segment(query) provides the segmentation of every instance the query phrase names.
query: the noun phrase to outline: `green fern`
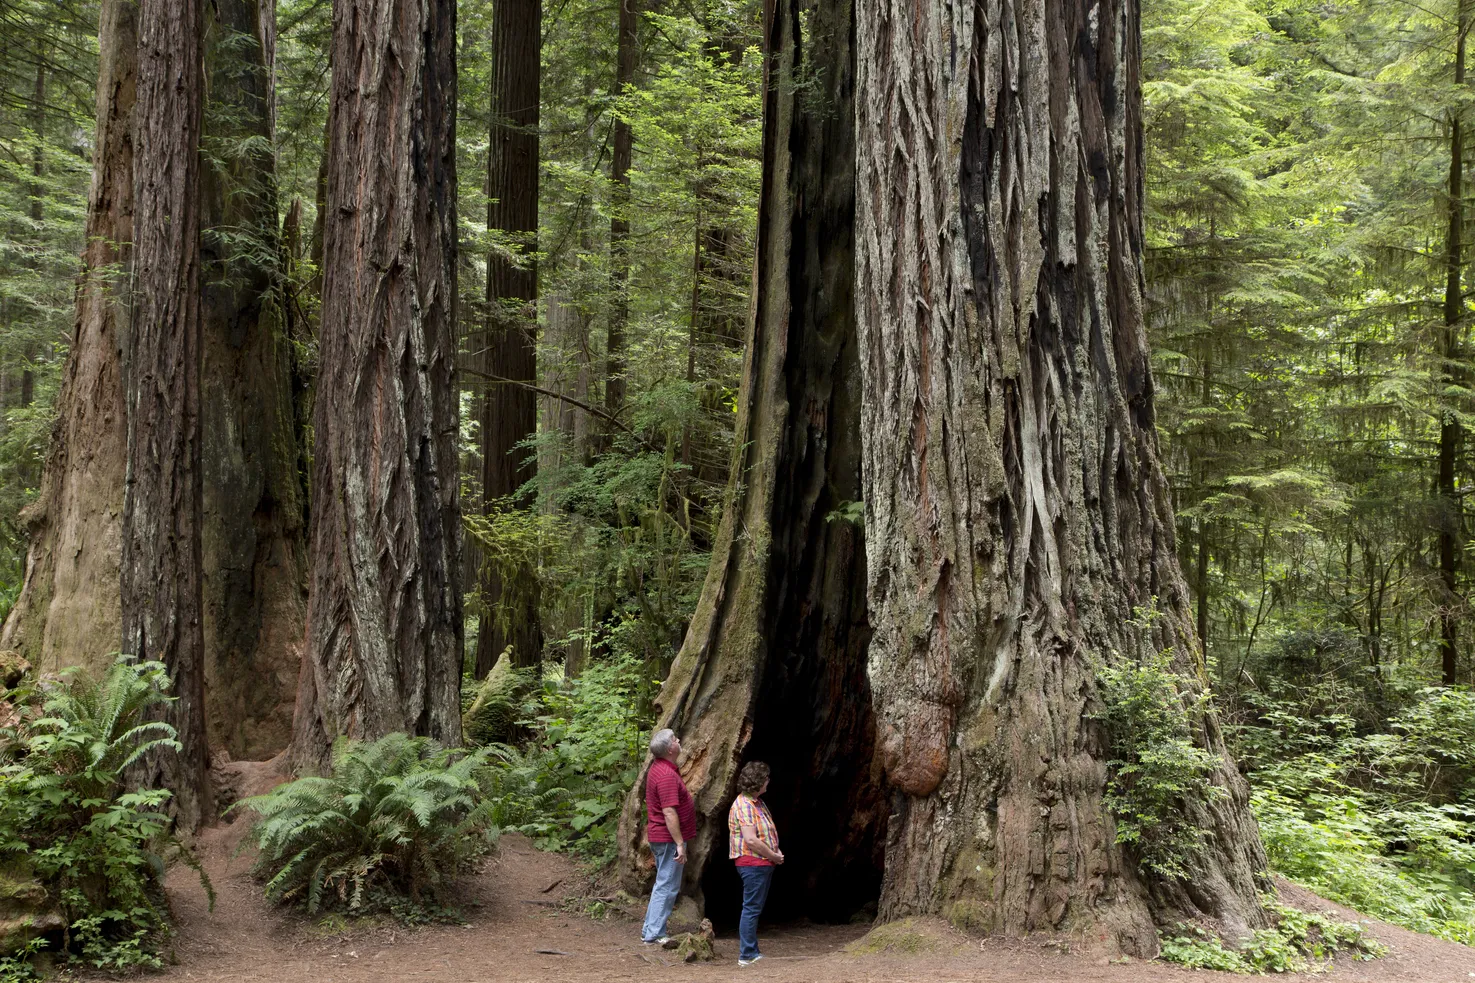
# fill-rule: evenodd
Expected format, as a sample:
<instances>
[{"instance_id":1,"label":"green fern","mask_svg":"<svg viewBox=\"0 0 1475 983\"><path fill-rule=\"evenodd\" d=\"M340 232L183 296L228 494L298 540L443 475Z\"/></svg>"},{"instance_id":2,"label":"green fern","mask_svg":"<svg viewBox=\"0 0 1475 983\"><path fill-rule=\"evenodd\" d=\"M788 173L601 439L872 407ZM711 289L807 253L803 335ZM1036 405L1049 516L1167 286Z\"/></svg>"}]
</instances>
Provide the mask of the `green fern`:
<instances>
[{"instance_id":1,"label":"green fern","mask_svg":"<svg viewBox=\"0 0 1475 983\"><path fill-rule=\"evenodd\" d=\"M407 898L414 903L442 901L446 881L494 846L498 831L493 807L480 786L491 760L506 752L493 746L469 752L444 748L429 739L393 734L369 744L340 738L333 748L331 777L305 777L236 805L257 814L250 835L260 853L254 869L265 881L265 894L274 901L303 904L311 914L330 907L366 914L373 899Z\"/></svg>"}]
</instances>

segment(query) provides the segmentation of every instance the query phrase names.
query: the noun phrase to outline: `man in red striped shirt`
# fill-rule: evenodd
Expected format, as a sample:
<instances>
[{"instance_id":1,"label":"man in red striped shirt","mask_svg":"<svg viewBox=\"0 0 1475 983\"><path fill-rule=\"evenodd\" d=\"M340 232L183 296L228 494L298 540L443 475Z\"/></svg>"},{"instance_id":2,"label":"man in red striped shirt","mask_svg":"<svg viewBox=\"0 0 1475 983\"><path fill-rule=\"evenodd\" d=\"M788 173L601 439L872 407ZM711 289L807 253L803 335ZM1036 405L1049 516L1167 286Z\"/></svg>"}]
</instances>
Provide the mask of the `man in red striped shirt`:
<instances>
[{"instance_id":1,"label":"man in red striped shirt","mask_svg":"<svg viewBox=\"0 0 1475 983\"><path fill-rule=\"evenodd\" d=\"M671 729L662 729L652 736L649 746L654 759L648 771L646 780L647 838L656 862L656 876L642 932L642 940L648 944L664 943L666 936L666 925L678 897L686 858L686 841L695 836L696 824L693 799L682 778L676 764L681 750L680 740Z\"/></svg>"}]
</instances>

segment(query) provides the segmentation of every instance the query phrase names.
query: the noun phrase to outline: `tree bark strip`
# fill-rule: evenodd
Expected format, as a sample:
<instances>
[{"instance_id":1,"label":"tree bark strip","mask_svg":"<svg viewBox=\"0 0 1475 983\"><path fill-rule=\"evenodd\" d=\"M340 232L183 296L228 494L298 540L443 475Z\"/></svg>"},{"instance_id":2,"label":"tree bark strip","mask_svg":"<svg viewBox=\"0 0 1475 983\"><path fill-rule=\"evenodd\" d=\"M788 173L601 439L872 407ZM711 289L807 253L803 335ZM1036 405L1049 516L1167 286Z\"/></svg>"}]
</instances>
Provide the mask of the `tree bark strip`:
<instances>
[{"instance_id":1,"label":"tree bark strip","mask_svg":"<svg viewBox=\"0 0 1475 983\"><path fill-rule=\"evenodd\" d=\"M538 223L541 0L500 0L493 9L492 42L494 69L491 91L491 128L488 161L488 228L509 234L519 255L517 262L497 249L488 257L487 300L488 304L487 371L502 378L537 383L537 239ZM481 415L484 512L491 513L515 496L522 484L536 476L536 454L517 446L537 430L537 396L524 386L485 384ZM537 572L530 564L519 564L514 572L500 569L493 559L483 559L482 600L488 616L478 635L476 673L481 678L510 644L513 665L534 666L541 662L542 649Z\"/></svg>"},{"instance_id":2,"label":"tree bark strip","mask_svg":"<svg viewBox=\"0 0 1475 983\"><path fill-rule=\"evenodd\" d=\"M1209 916L1235 935L1264 923L1256 896L1266 865L1241 779L1228 758L1213 715L1201 721L1198 739L1222 760L1213 780L1231 793L1222 802L1188 804L1208 839L1201 870L1190 885L1146 879L1118 846L1104 800L1109 752L1102 729L1087 717L1097 705L1091 658L1135 660L1170 647L1178 670L1201 680L1188 591L1175 554L1173 516L1154 431L1153 391L1141 311L1142 189L1138 5L1130 0L980 0L954 6L858 0L858 279L870 616L875 632L869 656L882 763L898 799L888 830L881 918L939 912L960 925L1005 934L1101 931L1129 953L1155 953L1154 917ZM1155 606L1162 615L1151 630L1132 627L1134 610Z\"/></svg>"},{"instance_id":3,"label":"tree bark strip","mask_svg":"<svg viewBox=\"0 0 1475 983\"><path fill-rule=\"evenodd\" d=\"M216 0L208 27L206 52L210 99L206 114L207 161L203 190L204 335L203 372L209 398L203 408L205 633L208 725L212 747L224 748L236 759L266 759L288 746L306 624L304 494L299 476L284 281L285 256L279 232L271 99L275 22L274 0Z\"/></svg>"},{"instance_id":4,"label":"tree bark strip","mask_svg":"<svg viewBox=\"0 0 1475 983\"><path fill-rule=\"evenodd\" d=\"M21 514L30 535L23 589L0 635L0 646L18 651L42 672L80 664L93 674L105 667L118 647L122 629L119 584L122 515L126 469L126 419L120 356L121 334L129 315L128 282L121 272L130 262L133 233L133 119L138 52L137 7L133 0L105 0L100 10L97 124L82 273L77 286L75 324L58 394L58 413L36 500Z\"/></svg>"},{"instance_id":5,"label":"tree bark strip","mask_svg":"<svg viewBox=\"0 0 1475 983\"><path fill-rule=\"evenodd\" d=\"M294 758L301 768L322 768L337 735L373 739L398 730L454 744L460 739L459 689L463 641L459 562L461 541L457 461L458 395L454 369L456 317L455 0L335 0L334 23L320 367L316 396L308 651L295 719Z\"/></svg>"},{"instance_id":6,"label":"tree bark strip","mask_svg":"<svg viewBox=\"0 0 1475 983\"><path fill-rule=\"evenodd\" d=\"M204 84L202 51L203 15L200 0L140 0L138 11L139 34L134 173L135 231L133 317L124 348L123 368L127 401L127 477L123 515L121 585L123 650L136 660L160 661L168 668L174 698L163 714L176 730L181 752L153 754L138 767L136 779L143 786L170 788L179 826L192 830L211 814L205 722L202 611L202 470L200 408L201 395L200 140Z\"/></svg>"},{"instance_id":7,"label":"tree bark strip","mask_svg":"<svg viewBox=\"0 0 1475 983\"><path fill-rule=\"evenodd\" d=\"M685 869L685 889L719 910L739 896L726 850L726 814L743 761L760 756L774 768L768 799L792 856L784 898L774 897L775 910L845 918L878 890L886 805L873 764L874 735L864 657L871 632L865 617L862 530L832 514L860 497L859 379L853 299L853 28L849 4L778 0L769 25L764 164L755 288L728 497L704 588L686 640L660 693L660 725L683 735L682 771L695 799L699 827ZM635 887L648 875L649 859L640 846L644 818L643 775L627 800L620 827L623 875ZM812 50L800 45L801 15L809 20ZM800 76L819 80L810 91L793 84Z\"/></svg>"}]
</instances>

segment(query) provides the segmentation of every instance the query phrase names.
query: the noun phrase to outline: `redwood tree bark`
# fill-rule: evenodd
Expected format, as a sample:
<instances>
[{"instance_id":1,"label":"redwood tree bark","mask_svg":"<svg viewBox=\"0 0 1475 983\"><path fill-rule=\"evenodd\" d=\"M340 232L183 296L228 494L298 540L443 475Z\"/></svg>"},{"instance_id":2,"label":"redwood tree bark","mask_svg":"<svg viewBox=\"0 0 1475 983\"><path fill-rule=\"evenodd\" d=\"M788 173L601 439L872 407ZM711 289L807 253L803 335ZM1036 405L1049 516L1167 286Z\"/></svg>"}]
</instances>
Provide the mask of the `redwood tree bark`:
<instances>
[{"instance_id":1,"label":"redwood tree bark","mask_svg":"<svg viewBox=\"0 0 1475 983\"><path fill-rule=\"evenodd\" d=\"M459 560L461 543L456 444L458 413L455 373L456 276L455 147L455 0L335 0L320 362L314 413L314 461L308 649L295 720L294 757L299 767L322 768L335 736L371 739L399 730L457 744L460 737L459 689L463 639Z\"/></svg>"},{"instance_id":2,"label":"redwood tree bark","mask_svg":"<svg viewBox=\"0 0 1475 983\"><path fill-rule=\"evenodd\" d=\"M204 320L203 371L208 398L203 405L204 507L204 614L207 723L211 743L238 759L266 759L288 746L305 633L305 532L282 272L285 260L278 225L271 94L272 57L275 46L274 0L216 0L208 27L206 56L210 98L205 123L208 162L203 179Z\"/></svg>"},{"instance_id":3,"label":"redwood tree bark","mask_svg":"<svg viewBox=\"0 0 1475 983\"><path fill-rule=\"evenodd\" d=\"M142 785L171 788L178 822L185 830L197 827L211 812L205 725L202 613L202 540L200 216L200 140L203 96L202 11L200 0L141 0L138 6L138 58L134 173L135 231L133 315L124 348L123 366L127 404L127 477L123 514L121 582L123 650L136 660L160 661L168 668L174 699L163 712L182 746L178 754L157 754L140 763L135 779Z\"/></svg>"},{"instance_id":4,"label":"redwood tree bark","mask_svg":"<svg viewBox=\"0 0 1475 983\"><path fill-rule=\"evenodd\" d=\"M495 249L488 258L486 362L490 375L513 382L486 381L481 416L484 512L494 511L536 474L536 455L517 446L537 431L537 394L517 382L537 385L537 269L535 257L538 227L540 58L542 0L500 0L493 9L492 46L494 69L490 96L491 128L488 161L488 229L509 234L519 255L518 261ZM489 558L483 562L482 600L488 615L478 634L476 668L478 678L488 672L509 644L514 666L535 666L541 661L542 645L537 574L531 564L522 564L510 575Z\"/></svg>"},{"instance_id":5,"label":"redwood tree bark","mask_svg":"<svg viewBox=\"0 0 1475 983\"><path fill-rule=\"evenodd\" d=\"M121 336L128 316L128 280L119 273L130 263L133 234L133 116L138 58L137 5L131 0L105 0L100 11L97 125L83 267L77 290L75 325L58 395L58 411L36 501L23 512L30 536L23 589L0 635L0 646L19 651L40 670L51 672L77 663L94 672L105 667L118 647L121 631L119 580L122 517L126 469L126 419L120 357Z\"/></svg>"},{"instance_id":6,"label":"redwood tree bark","mask_svg":"<svg viewBox=\"0 0 1475 983\"><path fill-rule=\"evenodd\" d=\"M1097 706L1091 658L1133 660L1169 648L1179 671L1201 679L1187 589L1175 555L1173 516L1154 431L1153 390L1141 310L1142 190L1138 4L1130 0L981 0L953 6L858 0L858 284L869 609L875 632L869 655L882 765L898 799L888 831L881 917L938 911L958 924L1005 934L1058 930L1101 933L1129 952L1155 952L1154 920L1202 913L1236 934L1264 922L1255 896L1266 866L1243 783L1225 752L1213 714L1199 721L1198 739L1221 759L1213 779L1230 792L1222 801L1186 803L1191 819L1209 834L1192 884L1148 879L1124 854L1103 801L1110 748L1088 714ZM1162 616L1151 629L1131 625L1134 610L1155 605Z\"/></svg>"},{"instance_id":7,"label":"redwood tree bark","mask_svg":"<svg viewBox=\"0 0 1475 983\"><path fill-rule=\"evenodd\" d=\"M768 800L785 839L787 887L770 901L774 911L845 919L877 894L887 808L873 761L874 735L864 658L870 634L864 607L865 569L861 529L833 514L860 496L859 379L852 286L854 249L853 30L849 3L777 0L769 26L763 186L760 206L753 320L749 332L729 490L707 577L689 632L658 699L661 727L674 727L683 738L682 773L694 796L699 830L689 845L684 891L705 899L709 912L730 915L739 892L726 849L726 814L743 761L760 757L773 767ZM634 888L648 875L649 859L640 846L645 812L643 774L626 801L620 829L623 875ZM801 16L807 19L813 48L802 45ZM816 80L811 88L793 84L800 77Z\"/></svg>"}]
</instances>

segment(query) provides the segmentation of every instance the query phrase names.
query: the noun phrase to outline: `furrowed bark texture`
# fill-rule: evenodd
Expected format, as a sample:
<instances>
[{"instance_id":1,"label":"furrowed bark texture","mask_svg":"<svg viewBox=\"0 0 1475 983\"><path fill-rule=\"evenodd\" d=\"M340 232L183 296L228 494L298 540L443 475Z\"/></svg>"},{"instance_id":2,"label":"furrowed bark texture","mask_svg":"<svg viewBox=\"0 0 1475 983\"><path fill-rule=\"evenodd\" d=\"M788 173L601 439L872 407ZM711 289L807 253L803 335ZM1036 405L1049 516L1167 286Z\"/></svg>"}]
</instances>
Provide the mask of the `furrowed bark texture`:
<instances>
[{"instance_id":1,"label":"furrowed bark texture","mask_svg":"<svg viewBox=\"0 0 1475 983\"><path fill-rule=\"evenodd\" d=\"M869 656L882 763L897 797L889 827L881 917L939 911L957 924L1012 935L1037 930L1094 933L1133 953L1155 952L1154 919L1206 914L1235 934L1263 923L1255 892L1266 865L1246 796L1212 716L1201 722L1200 739L1222 759L1213 779L1231 793L1221 802L1190 805L1208 836L1201 870L1191 885L1147 881L1118 847L1103 799L1110 751L1089 714L1097 704L1090 659L1131 660L1171 647L1179 670L1201 679L1187 590L1175 556L1173 517L1154 432L1151 376L1141 312L1142 176L1137 4L1131 0L981 0L955 5L858 0L858 279L870 616L876 632ZM1134 609L1156 604L1163 617L1148 631L1129 625Z\"/></svg>"},{"instance_id":2,"label":"furrowed bark texture","mask_svg":"<svg viewBox=\"0 0 1475 983\"><path fill-rule=\"evenodd\" d=\"M459 560L461 539L456 450L458 411L454 364L456 311L455 113L455 0L336 0L334 14L333 69L319 374L316 393L308 653L295 721L294 760L302 768L322 768L336 736L372 739L398 730L454 744L460 739L459 681L463 643Z\"/></svg>"},{"instance_id":3,"label":"furrowed bark texture","mask_svg":"<svg viewBox=\"0 0 1475 983\"><path fill-rule=\"evenodd\" d=\"M270 80L274 33L274 0L216 0L207 30L207 65L210 98L206 114L207 165L204 175L203 221L204 317L203 372L208 397L203 405L204 503L204 616L207 723L211 744L238 759L267 759L288 746L305 634L305 535L283 286L278 276L284 258L278 227Z\"/></svg>"},{"instance_id":4,"label":"furrowed bark texture","mask_svg":"<svg viewBox=\"0 0 1475 983\"><path fill-rule=\"evenodd\" d=\"M488 228L516 236L521 265L499 250L488 256L486 359L489 373L507 379L536 385L537 295L536 245L538 221L541 0L500 0L493 9L492 44L494 67L490 103L492 120L488 160ZM536 474L536 455L518 445L537 431L537 394L523 386L491 381L485 384L481 416L484 511L496 510ZM510 644L513 665L533 667L541 662L542 648L537 574L531 564L519 564L514 571L502 570L489 557L482 566L482 601L490 614L478 632L476 674L483 677Z\"/></svg>"},{"instance_id":5,"label":"furrowed bark texture","mask_svg":"<svg viewBox=\"0 0 1475 983\"><path fill-rule=\"evenodd\" d=\"M138 60L134 175L135 229L133 316L124 347L123 368L127 405L127 477L122 526L122 649L136 660L160 661L169 669L174 699L163 712L176 731L181 752L151 755L134 771L137 784L173 790L172 806L182 829L194 830L211 812L205 725L203 636L201 611L202 541L200 214L200 140L203 96L202 9L199 0L141 0L138 7Z\"/></svg>"},{"instance_id":6,"label":"furrowed bark texture","mask_svg":"<svg viewBox=\"0 0 1475 983\"><path fill-rule=\"evenodd\" d=\"M770 22L764 170L754 300L728 497L701 601L658 701L661 727L673 727L683 738L682 772L695 798L699 826L685 870L685 891L707 900L709 910L735 915L736 877L727 858L726 818L741 763L759 757L773 768L768 800L790 853L784 897L774 894L773 907L821 917L847 917L876 895L886 803L871 765L875 743L864 657L871 632L865 617L863 542L858 526L828 518L840 505L859 499L859 383L852 287L854 198L852 21L849 4L779 1ZM640 847L645 819L643 774L626 802L620 830L624 876L633 887L645 880L650 860ZM809 50L800 45L801 12L807 14ZM794 85L799 76L816 80L809 88Z\"/></svg>"},{"instance_id":7,"label":"furrowed bark texture","mask_svg":"<svg viewBox=\"0 0 1475 983\"><path fill-rule=\"evenodd\" d=\"M130 262L133 233L133 114L138 53L137 8L133 0L106 0L101 7L99 30L100 58L97 98L97 127L82 274L77 286L75 326L58 396L58 412L37 500L23 512L30 536L23 590L5 624L0 646L17 650L40 670L50 672L80 664L93 673L105 667L118 649L121 632L119 589L122 514L126 471L126 418L120 356L121 335L128 318L128 283L121 270Z\"/></svg>"}]
</instances>

